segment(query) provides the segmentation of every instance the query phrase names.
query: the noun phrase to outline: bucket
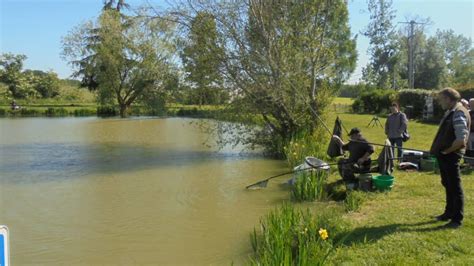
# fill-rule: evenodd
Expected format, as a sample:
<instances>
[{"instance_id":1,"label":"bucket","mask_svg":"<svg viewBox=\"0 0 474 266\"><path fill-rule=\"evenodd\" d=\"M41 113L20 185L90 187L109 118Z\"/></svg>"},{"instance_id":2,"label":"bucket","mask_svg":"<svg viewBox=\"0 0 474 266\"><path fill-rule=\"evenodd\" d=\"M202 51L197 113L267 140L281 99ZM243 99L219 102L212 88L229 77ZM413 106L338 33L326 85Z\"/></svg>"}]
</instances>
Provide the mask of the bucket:
<instances>
[{"instance_id":1,"label":"bucket","mask_svg":"<svg viewBox=\"0 0 474 266\"><path fill-rule=\"evenodd\" d=\"M384 191L389 190L393 187L394 177L389 175L381 175L379 176L375 176L372 178L373 184L376 189L380 191Z\"/></svg>"},{"instance_id":2,"label":"bucket","mask_svg":"<svg viewBox=\"0 0 474 266\"><path fill-rule=\"evenodd\" d=\"M364 174L360 174L358 177L359 183L359 189L363 191L370 191L372 188L372 174L368 173Z\"/></svg>"},{"instance_id":3,"label":"bucket","mask_svg":"<svg viewBox=\"0 0 474 266\"><path fill-rule=\"evenodd\" d=\"M429 157L425 158L422 158L420 162L420 167L422 171L433 171L435 170L436 162L436 158L434 157Z\"/></svg>"}]
</instances>

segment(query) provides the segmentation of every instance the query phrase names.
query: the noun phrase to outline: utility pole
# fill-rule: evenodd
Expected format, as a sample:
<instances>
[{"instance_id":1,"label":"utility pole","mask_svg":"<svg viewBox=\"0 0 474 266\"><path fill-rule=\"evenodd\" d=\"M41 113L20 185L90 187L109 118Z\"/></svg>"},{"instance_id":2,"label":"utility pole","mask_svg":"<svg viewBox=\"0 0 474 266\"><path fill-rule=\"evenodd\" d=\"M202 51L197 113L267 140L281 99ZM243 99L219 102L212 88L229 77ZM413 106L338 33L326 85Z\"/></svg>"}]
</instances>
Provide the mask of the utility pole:
<instances>
[{"instance_id":1,"label":"utility pole","mask_svg":"<svg viewBox=\"0 0 474 266\"><path fill-rule=\"evenodd\" d=\"M415 35L414 30L415 24L428 24L426 23L420 23L416 22L413 20L409 21L411 22L398 22L401 23L406 24L410 24L410 30L408 38L408 49L409 47L408 56L408 70L409 88L412 89L414 88L414 63L415 45L415 41L414 39Z\"/></svg>"}]
</instances>

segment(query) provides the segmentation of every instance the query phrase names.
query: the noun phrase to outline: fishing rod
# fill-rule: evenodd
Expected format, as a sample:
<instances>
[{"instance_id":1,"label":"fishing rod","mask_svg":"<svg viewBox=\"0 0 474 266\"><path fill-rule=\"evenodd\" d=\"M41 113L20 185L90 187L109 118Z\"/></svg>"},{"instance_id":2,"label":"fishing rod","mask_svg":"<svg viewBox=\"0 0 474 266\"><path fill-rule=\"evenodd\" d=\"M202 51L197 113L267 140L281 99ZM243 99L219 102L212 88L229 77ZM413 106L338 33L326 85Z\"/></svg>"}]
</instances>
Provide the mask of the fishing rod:
<instances>
[{"instance_id":1,"label":"fishing rod","mask_svg":"<svg viewBox=\"0 0 474 266\"><path fill-rule=\"evenodd\" d=\"M263 188L267 187L268 181L274 178L294 173L296 173L307 170L324 168L325 167L337 165L343 165L352 164L354 165L358 163L350 162L326 163L324 163L320 165L314 165L310 163L311 162L305 160L305 161L310 167L295 170L276 175L267 178L247 186L246 185L246 189L256 189ZM388 159L389 160L396 160L401 159L400 157L397 157ZM375 161L371 161L371 163L373 162Z\"/></svg>"}]
</instances>

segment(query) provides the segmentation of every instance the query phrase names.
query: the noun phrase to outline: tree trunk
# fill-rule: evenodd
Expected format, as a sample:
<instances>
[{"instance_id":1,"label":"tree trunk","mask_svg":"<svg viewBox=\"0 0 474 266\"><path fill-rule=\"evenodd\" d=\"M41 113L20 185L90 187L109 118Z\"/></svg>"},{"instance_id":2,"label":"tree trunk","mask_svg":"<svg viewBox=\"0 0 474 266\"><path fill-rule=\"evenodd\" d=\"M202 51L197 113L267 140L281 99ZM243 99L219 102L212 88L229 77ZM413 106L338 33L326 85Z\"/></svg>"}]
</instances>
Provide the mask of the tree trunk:
<instances>
[{"instance_id":1,"label":"tree trunk","mask_svg":"<svg viewBox=\"0 0 474 266\"><path fill-rule=\"evenodd\" d=\"M120 107L120 115L123 119L124 118L128 116L128 111L129 105L125 104L121 104Z\"/></svg>"}]
</instances>

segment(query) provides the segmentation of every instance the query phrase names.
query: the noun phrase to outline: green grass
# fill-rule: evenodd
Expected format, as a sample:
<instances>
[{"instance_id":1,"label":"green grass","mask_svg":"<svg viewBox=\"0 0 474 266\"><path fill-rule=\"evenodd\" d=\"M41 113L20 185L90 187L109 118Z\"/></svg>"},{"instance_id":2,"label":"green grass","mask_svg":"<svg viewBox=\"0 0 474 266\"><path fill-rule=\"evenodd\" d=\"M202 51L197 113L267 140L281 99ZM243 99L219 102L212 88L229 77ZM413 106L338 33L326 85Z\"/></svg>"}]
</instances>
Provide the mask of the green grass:
<instances>
[{"instance_id":1,"label":"green grass","mask_svg":"<svg viewBox=\"0 0 474 266\"><path fill-rule=\"evenodd\" d=\"M336 97L333 102L333 104L339 104L352 105L354 101L354 99L352 98L346 98L340 97Z\"/></svg>"},{"instance_id":2,"label":"green grass","mask_svg":"<svg viewBox=\"0 0 474 266\"><path fill-rule=\"evenodd\" d=\"M443 213L445 202L445 193L440 181L440 175L433 172L406 172L397 170L392 174L395 178L394 187L389 192L347 192L342 184L336 182L341 179L334 169L328 179L327 197L311 203L309 210L314 215L323 215L327 213L341 217L343 223L347 223L345 234L348 235L341 245L335 246L335 251L330 253L324 264L331 265L339 265L343 264L360 265L474 265L474 186L474 173L470 171L463 171L462 178L465 200L464 225L458 230L441 228L446 223L434 221L433 216ZM382 144L386 138L383 127L367 127L374 115L364 115L345 113L329 112L327 116L328 126L332 128L337 115L341 118L347 130L358 126L368 141ZM428 151L437 130L437 125L421 123L410 120L408 129L412 137L403 147ZM264 265L275 265L274 262L256 252L256 261ZM291 153L298 152L294 159L314 154L300 154L295 147L288 147ZM292 257L292 265L302 265L300 258ZM306 262L317 263L309 251ZM322 135L323 139L316 142L327 143L329 135ZM306 142L299 140L298 148L303 145L308 146L308 139ZM375 159L382 147L376 147ZM380 122L384 125L386 119L379 116ZM347 141L346 133L343 139Z\"/></svg>"},{"instance_id":3,"label":"green grass","mask_svg":"<svg viewBox=\"0 0 474 266\"><path fill-rule=\"evenodd\" d=\"M329 257L329 263L334 264L374 264L391 265L420 264L433 265L441 264L474 265L474 203L474 174L466 171L462 178L465 200L465 217L463 226L460 230L439 229L443 222L435 222L432 216L440 214L444 211L445 198L444 189L440 182L440 176L431 172L406 172L397 170L392 174L395 178L394 186L390 192L382 193L362 193L367 194L357 211L344 214L345 220L351 224L352 233L345 242L345 246L340 248ZM349 131L351 127L359 127L366 138L371 142L382 143L385 139L383 127L366 127L373 115L338 114ZM425 124L410 120L408 129L412 137L404 146L428 151L437 129L437 125ZM334 172L330 177L330 182L341 178ZM331 114L329 120L334 122L336 114ZM382 148L378 147L375 157ZM385 119L380 118L383 126Z\"/></svg>"}]
</instances>

